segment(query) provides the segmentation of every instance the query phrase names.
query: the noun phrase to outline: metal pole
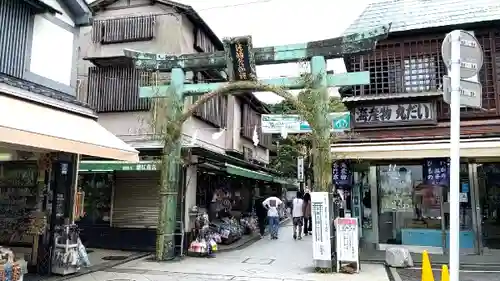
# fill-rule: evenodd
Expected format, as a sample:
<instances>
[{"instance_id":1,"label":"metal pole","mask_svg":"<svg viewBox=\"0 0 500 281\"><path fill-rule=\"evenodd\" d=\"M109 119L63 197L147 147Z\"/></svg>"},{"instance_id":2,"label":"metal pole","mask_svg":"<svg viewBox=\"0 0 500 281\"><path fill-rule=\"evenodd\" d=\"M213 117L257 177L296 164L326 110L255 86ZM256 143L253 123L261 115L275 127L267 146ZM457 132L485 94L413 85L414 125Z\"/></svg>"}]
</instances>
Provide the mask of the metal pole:
<instances>
[{"instance_id":1,"label":"metal pole","mask_svg":"<svg viewBox=\"0 0 500 281\"><path fill-rule=\"evenodd\" d=\"M451 114L450 127L450 194L449 202L450 206L450 254L449 258L450 274L450 281L459 281L459 251L460 215L459 211L460 205L459 203L460 189L460 55L460 31L456 30L451 33L451 67L450 71L451 85L451 99L450 110Z\"/></svg>"}]
</instances>

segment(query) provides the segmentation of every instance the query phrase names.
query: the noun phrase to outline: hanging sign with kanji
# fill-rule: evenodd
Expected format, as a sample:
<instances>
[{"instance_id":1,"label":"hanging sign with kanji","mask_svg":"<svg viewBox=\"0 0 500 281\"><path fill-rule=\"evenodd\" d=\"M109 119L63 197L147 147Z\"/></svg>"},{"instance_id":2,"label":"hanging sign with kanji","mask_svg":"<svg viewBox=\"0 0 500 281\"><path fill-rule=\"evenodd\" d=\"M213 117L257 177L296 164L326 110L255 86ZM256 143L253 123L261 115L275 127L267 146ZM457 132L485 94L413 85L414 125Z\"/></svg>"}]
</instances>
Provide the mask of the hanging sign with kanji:
<instances>
[{"instance_id":1,"label":"hanging sign with kanji","mask_svg":"<svg viewBox=\"0 0 500 281\"><path fill-rule=\"evenodd\" d=\"M238 37L223 39L224 47L226 55L226 60L228 64L228 70L229 78L233 81L244 81L251 80L253 81L257 79L256 70L255 60L253 51L252 40L251 36L245 36L243 37Z\"/></svg>"},{"instance_id":2,"label":"hanging sign with kanji","mask_svg":"<svg viewBox=\"0 0 500 281\"><path fill-rule=\"evenodd\" d=\"M347 160L341 160L333 162L332 167L332 179L334 184L339 187L344 186L350 186L352 183L352 174L351 163Z\"/></svg>"}]
</instances>

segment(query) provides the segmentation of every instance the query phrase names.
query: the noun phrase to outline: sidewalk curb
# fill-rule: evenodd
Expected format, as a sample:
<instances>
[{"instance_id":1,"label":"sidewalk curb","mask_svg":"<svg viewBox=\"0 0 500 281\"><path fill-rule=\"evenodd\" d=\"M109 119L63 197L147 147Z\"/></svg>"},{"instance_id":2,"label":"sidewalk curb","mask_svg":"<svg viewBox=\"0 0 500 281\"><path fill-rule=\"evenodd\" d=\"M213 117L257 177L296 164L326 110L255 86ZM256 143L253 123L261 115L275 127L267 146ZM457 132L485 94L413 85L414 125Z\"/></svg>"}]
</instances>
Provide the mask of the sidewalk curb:
<instances>
[{"instance_id":1,"label":"sidewalk curb","mask_svg":"<svg viewBox=\"0 0 500 281\"><path fill-rule=\"evenodd\" d=\"M402 279L398 273L396 268L390 267L386 265L385 266L386 271L389 281L402 281Z\"/></svg>"},{"instance_id":2,"label":"sidewalk curb","mask_svg":"<svg viewBox=\"0 0 500 281\"><path fill-rule=\"evenodd\" d=\"M60 281L67 280L100 271L130 262L139 259L140 259L148 256L152 254L148 252L142 252L130 256L127 258L123 260L111 262L108 262L88 268L82 268L79 272L70 275L57 277L53 279L48 279L51 281Z\"/></svg>"}]
</instances>

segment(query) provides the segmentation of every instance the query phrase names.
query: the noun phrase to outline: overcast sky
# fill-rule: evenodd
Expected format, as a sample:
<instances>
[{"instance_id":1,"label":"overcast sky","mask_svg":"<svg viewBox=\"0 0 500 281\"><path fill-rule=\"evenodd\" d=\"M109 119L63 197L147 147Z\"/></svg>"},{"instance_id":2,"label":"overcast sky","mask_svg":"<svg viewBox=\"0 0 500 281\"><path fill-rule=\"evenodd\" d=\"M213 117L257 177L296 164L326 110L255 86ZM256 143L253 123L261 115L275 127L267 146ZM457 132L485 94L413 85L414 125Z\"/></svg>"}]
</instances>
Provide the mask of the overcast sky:
<instances>
[{"instance_id":1,"label":"overcast sky","mask_svg":"<svg viewBox=\"0 0 500 281\"><path fill-rule=\"evenodd\" d=\"M212 0L179 0L178 2L190 5L197 10L202 17L220 38L235 36L252 35L254 47L258 47L299 43L338 37L372 0L339 1L317 0ZM284 64L268 66L257 66L257 73L260 78L269 78L283 76L296 76L302 71L300 66L296 64ZM338 73L346 71L342 59L328 61L328 70L333 70ZM281 98L271 93L255 93L258 98L267 103L279 102ZM332 95L336 92L333 88Z\"/></svg>"}]
</instances>

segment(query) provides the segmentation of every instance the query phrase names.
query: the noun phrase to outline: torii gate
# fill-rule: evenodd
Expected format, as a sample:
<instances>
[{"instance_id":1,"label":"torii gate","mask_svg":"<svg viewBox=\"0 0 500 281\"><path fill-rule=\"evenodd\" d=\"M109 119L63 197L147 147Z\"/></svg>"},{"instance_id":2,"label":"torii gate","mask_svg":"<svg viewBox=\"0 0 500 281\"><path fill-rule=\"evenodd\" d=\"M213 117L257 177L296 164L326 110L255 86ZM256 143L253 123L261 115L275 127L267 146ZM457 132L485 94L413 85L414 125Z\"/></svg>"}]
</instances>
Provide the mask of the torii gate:
<instances>
[{"instance_id":1,"label":"torii gate","mask_svg":"<svg viewBox=\"0 0 500 281\"><path fill-rule=\"evenodd\" d=\"M224 51L218 51L211 53L204 53L173 55L148 53L132 50L124 50L125 56L133 58L138 69L163 72L171 72L171 84L167 85L140 87L139 94L141 98L149 98L158 96L157 92L164 96L168 93L174 93L182 101L189 96L202 96L194 106L200 106L210 98L217 95L223 95L236 91L272 91L285 98L292 98L276 89L302 89L306 85L300 77L294 77L258 80L260 87L256 87L257 76L255 66L305 61L310 61L311 73L321 78L313 84L315 88L370 84L370 72L365 72L334 74L326 74L326 59L340 58L350 55L359 55L373 51L378 40L387 38L390 27L390 23L365 32L324 40L304 43L258 48L253 48L251 36L224 39ZM176 214L178 190L180 182L177 159L181 157L181 140L179 136L174 147L164 150L163 163L168 163L168 169L162 169L162 183L160 189L160 202L159 221L157 227L157 242L156 249L157 259L164 260L174 256L174 243L173 236L176 226ZM217 70L226 69L229 77L229 82L215 83L185 84L185 72L191 71L210 70ZM325 114L329 100L328 95L322 95L315 114ZM325 125L323 134L329 134L329 126ZM185 114L184 119L178 121L182 123L190 114ZM240 81L253 82L245 84ZM329 121L324 119L325 124ZM179 109L172 109L173 112Z\"/></svg>"}]
</instances>

